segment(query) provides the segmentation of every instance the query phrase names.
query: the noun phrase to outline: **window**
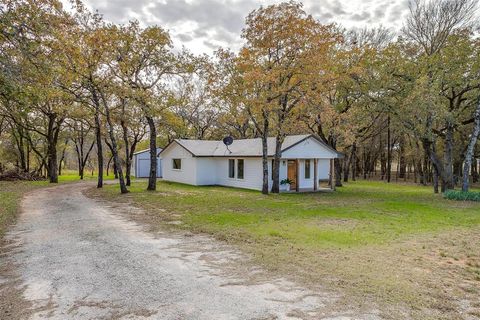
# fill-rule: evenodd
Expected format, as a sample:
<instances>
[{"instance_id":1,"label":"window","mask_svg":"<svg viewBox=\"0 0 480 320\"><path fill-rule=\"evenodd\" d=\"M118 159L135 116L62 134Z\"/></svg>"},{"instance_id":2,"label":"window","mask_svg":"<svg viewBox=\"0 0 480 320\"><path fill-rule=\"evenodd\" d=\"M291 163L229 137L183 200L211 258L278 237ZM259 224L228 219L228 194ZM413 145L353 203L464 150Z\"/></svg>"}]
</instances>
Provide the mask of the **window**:
<instances>
[{"instance_id":1,"label":"window","mask_svg":"<svg viewBox=\"0 0 480 320\"><path fill-rule=\"evenodd\" d=\"M177 170L181 170L181 159L172 159L172 165L173 169Z\"/></svg>"},{"instance_id":2,"label":"window","mask_svg":"<svg viewBox=\"0 0 480 320\"><path fill-rule=\"evenodd\" d=\"M311 175L311 164L310 160L305 160L305 179L310 179Z\"/></svg>"},{"instance_id":3,"label":"window","mask_svg":"<svg viewBox=\"0 0 480 320\"><path fill-rule=\"evenodd\" d=\"M237 162L237 178L240 179L244 179L244 160L242 159L238 159Z\"/></svg>"},{"instance_id":4,"label":"window","mask_svg":"<svg viewBox=\"0 0 480 320\"><path fill-rule=\"evenodd\" d=\"M231 178L235 178L235 160L233 159L229 159L229 166L228 177Z\"/></svg>"}]
</instances>

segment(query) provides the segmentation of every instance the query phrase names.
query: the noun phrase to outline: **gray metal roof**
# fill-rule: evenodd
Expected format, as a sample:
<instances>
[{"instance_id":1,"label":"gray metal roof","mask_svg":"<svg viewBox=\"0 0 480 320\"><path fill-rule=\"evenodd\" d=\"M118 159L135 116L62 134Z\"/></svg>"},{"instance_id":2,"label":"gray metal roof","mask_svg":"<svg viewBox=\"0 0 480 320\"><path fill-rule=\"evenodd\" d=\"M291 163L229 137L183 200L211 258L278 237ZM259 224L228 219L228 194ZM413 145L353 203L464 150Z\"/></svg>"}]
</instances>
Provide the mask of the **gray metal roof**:
<instances>
[{"instance_id":1,"label":"gray metal roof","mask_svg":"<svg viewBox=\"0 0 480 320\"><path fill-rule=\"evenodd\" d=\"M210 140L175 139L174 141L191 153L195 156L200 157L221 157L225 156L232 157L262 157L262 142L260 138L256 138L254 139L242 139L234 140L233 144L227 148L222 141ZM315 136L310 134L311 135L296 135L286 136L282 146L282 152L310 137L313 137L328 149L339 155L337 151L332 148ZM269 137L267 141L268 156L274 156L275 150L275 137Z\"/></svg>"}]
</instances>

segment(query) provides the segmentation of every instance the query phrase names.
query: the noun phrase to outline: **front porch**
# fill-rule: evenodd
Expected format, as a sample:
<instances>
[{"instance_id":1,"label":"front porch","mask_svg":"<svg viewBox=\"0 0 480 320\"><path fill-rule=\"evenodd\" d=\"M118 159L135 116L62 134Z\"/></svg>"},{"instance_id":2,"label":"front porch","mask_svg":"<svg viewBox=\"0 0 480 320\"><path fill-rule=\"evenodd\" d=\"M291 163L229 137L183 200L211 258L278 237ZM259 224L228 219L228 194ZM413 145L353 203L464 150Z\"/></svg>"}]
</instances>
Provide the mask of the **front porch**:
<instances>
[{"instance_id":1,"label":"front porch","mask_svg":"<svg viewBox=\"0 0 480 320\"><path fill-rule=\"evenodd\" d=\"M285 185L280 186L281 192L290 193L302 193L325 192L331 192L335 190L335 180L334 159L304 158L297 158L295 159L281 159L281 165L283 168L280 173L280 181L287 179L291 182L289 190L285 190Z\"/></svg>"},{"instance_id":2,"label":"front porch","mask_svg":"<svg viewBox=\"0 0 480 320\"><path fill-rule=\"evenodd\" d=\"M297 190L281 191L281 193L331 193L335 191L335 190L329 187L320 187L315 190L312 188L299 188L297 192Z\"/></svg>"}]
</instances>

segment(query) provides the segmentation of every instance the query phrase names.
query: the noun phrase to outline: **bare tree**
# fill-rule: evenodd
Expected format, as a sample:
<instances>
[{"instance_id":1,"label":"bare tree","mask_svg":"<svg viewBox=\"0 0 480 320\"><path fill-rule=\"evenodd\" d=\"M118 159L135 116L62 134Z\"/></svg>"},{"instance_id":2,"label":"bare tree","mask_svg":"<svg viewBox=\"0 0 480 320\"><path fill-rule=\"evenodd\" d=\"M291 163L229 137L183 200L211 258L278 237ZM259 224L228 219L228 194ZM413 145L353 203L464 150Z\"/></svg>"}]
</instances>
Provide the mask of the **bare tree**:
<instances>
[{"instance_id":1,"label":"bare tree","mask_svg":"<svg viewBox=\"0 0 480 320\"><path fill-rule=\"evenodd\" d=\"M85 167L87 163L92 150L95 144L95 140L92 136L91 143L87 142L92 130L92 126L88 122L80 120L75 120L73 121L69 121L69 126L71 129L71 140L74 142L78 165L78 172L80 179L84 179L84 173Z\"/></svg>"},{"instance_id":2,"label":"bare tree","mask_svg":"<svg viewBox=\"0 0 480 320\"><path fill-rule=\"evenodd\" d=\"M445 44L448 38L455 30L470 27L475 19L476 11L478 0L412 0L409 5L410 15L407 19L403 31L405 35L422 46L427 55L432 55L439 51Z\"/></svg>"}]
</instances>

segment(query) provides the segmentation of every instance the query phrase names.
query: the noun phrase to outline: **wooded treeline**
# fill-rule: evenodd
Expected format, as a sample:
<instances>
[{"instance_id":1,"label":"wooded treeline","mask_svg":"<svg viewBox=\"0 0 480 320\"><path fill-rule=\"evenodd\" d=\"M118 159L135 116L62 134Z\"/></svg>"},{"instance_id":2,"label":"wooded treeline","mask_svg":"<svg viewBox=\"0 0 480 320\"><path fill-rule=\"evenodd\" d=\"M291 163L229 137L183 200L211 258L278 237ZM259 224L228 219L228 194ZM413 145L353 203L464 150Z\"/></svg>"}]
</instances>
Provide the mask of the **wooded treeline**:
<instances>
[{"instance_id":1,"label":"wooded treeline","mask_svg":"<svg viewBox=\"0 0 480 320\"><path fill-rule=\"evenodd\" d=\"M5 0L0 6L0 171L13 170L46 175L51 182L57 182L66 153L75 155L79 176L83 178L85 168L95 166L98 174L98 187L103 186L103 170L112 162L122 192L128 192L133 154L141 145L151 149L151 166L148 190L156 190L156 148L175 138L218 139L228 135L238 138L260 137L264 145L264 181L268 182L266 137L276 137L276 152L273 169L274 183L271 191L265 182L263 193L279 191L278 171L281 144L287 134L313 133L346 156L335 161L336 186L348 180L378 178L389 182L409 178L420 184L431 184L437 192L461 186L467 192L470 182L478 182L480 150L475 148L480 129L480 46L476 0L411 1L409 15L401 32L396 34L386 29L346 30L335 24L324 24L306 13L301 4L293 1L259 8L248 15L242 34L243 44L238 51L221 48L212 56L196 56L185 50L175 51L168 33L159 26L142 27L136 20L122 26L106 22L100 14L90 12L79 2L75 2L72 10L65 10L57 0Z\"/></svg>"}]
</instances>

